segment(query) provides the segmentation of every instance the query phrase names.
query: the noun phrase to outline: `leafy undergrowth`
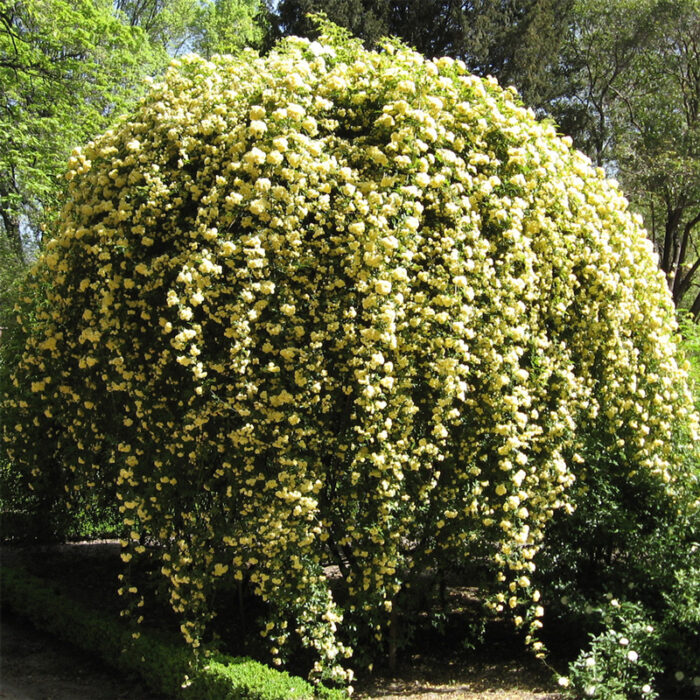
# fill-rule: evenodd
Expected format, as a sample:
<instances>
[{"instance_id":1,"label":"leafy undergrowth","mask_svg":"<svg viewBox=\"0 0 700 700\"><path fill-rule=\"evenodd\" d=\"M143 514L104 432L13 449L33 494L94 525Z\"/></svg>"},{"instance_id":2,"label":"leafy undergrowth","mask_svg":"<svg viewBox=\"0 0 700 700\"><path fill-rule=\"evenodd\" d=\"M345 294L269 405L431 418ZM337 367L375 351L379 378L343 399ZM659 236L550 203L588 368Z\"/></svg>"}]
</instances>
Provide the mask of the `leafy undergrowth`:
<instances>
[{"instance_id":1,"label":"leafy undergrowth","mask_svg":"<svg viewBox=\"0 0 700 700\"><path fill-rule=\"evenodd\" d=\"M456 611L446 618L440 630L426 627L399 652L395 671L379 663L370 674L361 675L356 684L356 698L410 698L414 700L448 699L553 700L560 698L550 670L522 652L522 642L513 635L510 626L495 622L476 633L471 625L470 608L477 604L470 590L451 591L452 598L459 598L461 604L449 606ZM3 547L3 560L8 564L20 564L31 574L50 581L56 589L75 597L84 605L118 617L122 604L116 592L118 577L122 570L119 543L112 541L47 546ZM244 654L264 660L263 649L255 632L256 608L243 592L232 591L228 605L217 626L220 650L233 654ZM144 626L175 634L179 624L164 606L148 605ZM131 573L144 586L150 579L147 569L141 568ZM233 625L243 626L250 632L244 636L225 633ZM298 660L299 668L291 668L291 672L302 673L303 660Z\"/></svg>"}]
</instances>

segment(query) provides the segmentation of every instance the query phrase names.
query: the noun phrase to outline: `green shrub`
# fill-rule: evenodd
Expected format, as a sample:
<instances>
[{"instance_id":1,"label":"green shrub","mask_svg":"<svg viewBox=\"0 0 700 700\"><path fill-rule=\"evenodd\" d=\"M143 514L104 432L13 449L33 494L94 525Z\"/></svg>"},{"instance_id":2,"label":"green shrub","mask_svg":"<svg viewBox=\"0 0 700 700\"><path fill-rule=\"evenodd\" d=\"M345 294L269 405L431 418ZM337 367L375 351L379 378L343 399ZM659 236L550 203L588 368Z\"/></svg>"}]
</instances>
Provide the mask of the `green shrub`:
<instances>
[{"instance_id":1,"label":"green shrub","mask_svg":"<svg viewBox=\"0 0 700 700\"><path fill-rule=\"evenodd\" d=\"M569 668L569 676L560 678L560 685L568 689L568 695L577 698L593 698L599 700L631 700L645 698L652 700L658 696L654 688L654 677L660 670L657 648L656 629L644 615L644 611L629 603L621 603L613 598L605 608L591 611L602 616L604 631L592 638L589 649L581 653Z\"/></svg>"},{"instance_id":2,"label":"green shrub","mask_svg":"<svg viewBox=\"0 0 700 700\"><path fill-rule=\"evenodd\" d=\"M676 586L664 595L666 608L661 615L651 607L636 602L620 601L611 597L599 607L587 606L584 611L587 628L598 630L589 634L589 642L574 661L570 663L567 676L560 677L559 682L569 696L575 698L591 697L601 700L629 700L633 698L656 698L661 690L700 694L700 665L697 654L697 643L700 636L700 569L678 572Z\"/></svg>"},{"instance_id":3,"label":"green shrub","mask_svg":"<svg viewBox=\"0 0 700 700\"><path fill-rule=\"evenodd\" d=\"M395 42L371 53L330 26L322 43L289 38L267 56L178 59L129 118L75 154L68 163L69 195L58 230L33 272L33 284L46 291L47 304L23 309L25 346L3 405L4 447L38 492L63 483L68 504L93 491L102 503L116 495L127 533L122 556L126 564L145 552L144 537L154 542L170 604L182 618L182 634L195 647L201 642L221 578L245 583L267 606L261 630L274 664L283 664L296 638L313 656L313 674L348 682L351 646L368 661L392 646L405 588L424 575L468 571L469 562L488 559L496 570L491 605L511 614L537 652L542 605L530 577L548 520L570 505L569 491L595 435L617 481L634 472L643 488L671 492L681 472L671 430L692 432L691 399L675 359L673 307L650 245L614 183L518 102L515 92L470 75L459 60L427 60ZM143 600L134 585L120 589L134 609Z\"/></svg>"},{"instance_id":4,"label":"green shrub","mask_svg":"<svg viewBox=\"0 0 700 700\"><path fill-rule=\"evenodd\" d=\"M700 412L700 323L694 320L686 313L679 312L680 320L681 339L680 346L689 364L689 382L694 394L696 408Z\"/></svg>"},{"instance_id":5,"label":"green shrub","mask_svg":"<svg viewBox=\"0 0 700 700\"><path fill-rule=\"evenodd\" d=\"M698 480L698 451L675 436L682 465L673 490L665 490L642 474L611 468L607 452L591 450L577 486L571 494L576 511L566 519L555 515L536 560L537 570L533 579L541 590L552 634L566 634L569 654L580 648L584 649L571 668L571 691L582 697L585 689L597 688L593 697L608 698L642 697L640 688L648 688L643 697L653 697L659 691L671 687L700 691L693 680L700 682L700 661L698 657L700 594L700 484ZM615 642L617 634L630 640L634 630L642 630L647 626L653 627L653 634L636 651L644 647L643 662L629 664ZM601 615L601 603L610 597L618 601L616 609ZM585 637L592 638L590 649ZM645 624L637 623L644 616Z\"/></svg>"},{"instance_id":6,"label":"green shrub","mask_svg":"<svg viewBox=\"0 0 700 700\"><path fill-rule=\"evenodd\" d=\"M658 652L665 674L665 683L679 690L692 690L700 697L700 659L697 652L698 642L700 638L700 543L695 542L693 552L694 558L687 568L675 571L675 584L663 594L665 609L659 625L660 637ZM696 529L696 535L700 534Z\"/></svg>"},{"instance_id":7,"label":"green shrub","mask_svg":"<svg viewBox=\"0 0 700 700\"><path fill-rule=\"evenodd\" d=\"M49 632L58 638L101 658L109 665L139 676L154 691L185 700L288 700L316 697L339 700L346 694L320 686L313 687L303 680L269 668L250 659L219 656L212 658L195 658L190 650L177 641L153 632L137 632L93 610L88 610L72 599L57 592L43 581L20 570L3 566L1 585L3 603L18 613L27 617L39 628Z\"/></svg>"}]
</instances>

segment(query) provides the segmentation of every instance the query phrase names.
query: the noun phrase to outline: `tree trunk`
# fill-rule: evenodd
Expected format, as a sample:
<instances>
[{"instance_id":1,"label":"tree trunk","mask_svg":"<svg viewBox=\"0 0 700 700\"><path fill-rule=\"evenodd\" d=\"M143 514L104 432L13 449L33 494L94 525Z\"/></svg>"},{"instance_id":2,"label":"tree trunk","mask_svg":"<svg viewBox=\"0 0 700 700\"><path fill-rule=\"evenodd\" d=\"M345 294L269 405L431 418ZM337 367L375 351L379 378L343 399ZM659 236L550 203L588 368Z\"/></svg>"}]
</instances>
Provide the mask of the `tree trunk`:
<instances>
[{"instance_id":1,"label":"tree trunk","mask_svg":"<svg viewBox=\"0 0 700 700\"><path fill-rule=\"evenodd\" d=\"M690 308L690 312L696 322L700 322L700 294L699 292Z\"/></svg>"},{"instance_id":2,"label":"tree trunk","mask_svg":"<svg viewBox=\"0 0 700 700\"><path fill-rule=\"evenodd\" d=\"M397 665L397 633L398 617L396 611L395 600L393 608L392 606L390 621L389 634L389 667L391 672L395 673Z\"/></svg>"},{"instance_id":3,"label":"tree trunk","mask_svg":"<svg viewBox=\"0 0 700 700\"><path fill-rule=\"evenodd\" d=\"M694 264L685 273L683 270L692 232L695 227L700 221L700 212L695 217L688 221L683 228L679 253L674 278L672 290L674 303L678 306L690 287L700 267L700 259L696 260Z\"/></svg>"},{"instance_id":4,"label":"tree trunk","mask_svg":"<svg viewBox=\"0 0 700 700\"><path fill-rule=\"evenodd\" d=\"M661 268L666 275L669 286L672 290L673 285L674 269L674 264L676 261L675 251L678 246L678 229L682 213L682 209L672 209L668 208L665 226L665 231L661 262Z\"/></svg>"},{"instance_id":5,"label":"tree trunk","mask_svg":"<svg viewBox=\"0 0 700 700\"><path fill-rule=\"evenodd\" d=\"M9 194L4 186L0 185L0 218L4 232L11 249L22 263L26 263L21 237L19 216L12 212L7 206L9 199Z\"/></svg>"}]
</instances>

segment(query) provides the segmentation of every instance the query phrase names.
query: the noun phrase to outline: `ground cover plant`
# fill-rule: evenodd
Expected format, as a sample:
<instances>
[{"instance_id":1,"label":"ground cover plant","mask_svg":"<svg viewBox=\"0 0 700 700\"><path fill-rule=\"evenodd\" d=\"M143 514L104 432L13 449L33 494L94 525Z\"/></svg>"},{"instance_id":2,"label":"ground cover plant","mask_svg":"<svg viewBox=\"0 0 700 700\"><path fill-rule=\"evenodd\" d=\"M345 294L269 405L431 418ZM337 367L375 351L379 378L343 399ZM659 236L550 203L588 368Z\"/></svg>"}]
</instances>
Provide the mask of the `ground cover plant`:
<instances>
[{"instance_id":1,"label":"ground cover plant","mask_svg":"<svg viewBox=\"0 0 700 700\"><path fill-rule=\"evenodd\" d=\"M572 510L570 494L594 450L605 452L605 470L674 498L689 474L687 454L696 426L684 371L676 363L674 308L647 238L619 190L547 122L538 122L511 91L470 75L458 60L429 61L395 42L371 52L329 25L321 42L287 39L268 55L177 59L135 112L70 158L70 189L59 228L32 272L11 334L23 351L3 380L3 443L9 458L35 492L73 508L118 502L124 531L122 595L137 621L145 598L129 578L129 567L143 556L158 559L163 594L181 619L181 633L195 649L204 641L219 600L244 587L263 603L260 629L273 664L283 665L297 647L303 648L312 677L350 683L353 668L395 651L412 623L419 588L430 599L456 578L480 587L494 612L510 614L534 652L543 653L541 592L534 584L535 558L555 512Z\"/></svg>"},{"instance_id":2,"label":"ground cover plant","mask_svg":"<svg viewBox=\"0 0 700 700\"><path fill-rule=\"evenodd\" d=\"M180 639L164 636L160 630L151 630L134 638L132 631L115 617L85 605L67 595L63 595L51 584L29 574L21 568L8 568L3 571L2 589L3 603L60 639L102 659L114 667L131 674L138 674L151 689L172 698L239 700L281 700L321 698L340 700L344 695L341 691L312 686L306 682L247 658L235 658L219 655L206 659L194 659Z\"/></svg>"}]
</instances>

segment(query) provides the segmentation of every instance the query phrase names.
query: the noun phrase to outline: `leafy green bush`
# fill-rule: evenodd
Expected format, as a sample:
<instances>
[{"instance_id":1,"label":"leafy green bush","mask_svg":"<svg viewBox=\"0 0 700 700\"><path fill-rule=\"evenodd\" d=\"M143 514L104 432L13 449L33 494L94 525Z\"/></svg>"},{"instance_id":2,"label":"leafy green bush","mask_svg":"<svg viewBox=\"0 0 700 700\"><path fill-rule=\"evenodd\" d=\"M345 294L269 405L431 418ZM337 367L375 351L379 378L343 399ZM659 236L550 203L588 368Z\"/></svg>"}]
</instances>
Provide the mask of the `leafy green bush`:
<instances>
[{"instance_id":1,"label":"leafy green bush","mask_svg":"<svg viewBox=\"0 0 700 700\"><path fill-rule=\"evenodd\" d=\"M700 665L696 650L700 632L697 613L700 608L700 482L698 478L699 450L677 433L669 439L677 448L680 464L673 489L665 489L642 473L625 469L626 462L611 464L611 454L600 447L589 449L576 486L570 491L575 513L565 518L557 516L550 522L544 543L536 559L537 569L533 579L541 590L552 634L565 630L569 654L584 649L570 669L571 691L578 698L595 688L594 698L654 697L659 689L672 687L699 691ZM637 650L644 648L643 662L630 664L616 645L617 635L629 639L648 625L654 630ZM611 597L617 602L617 608L602 615L600 606ZM644 616L645 624L636 624Z\"/></svg>"},{"instance_id":2,"label":"leafy green bush","mask_svg":"<svg viewBox=\"0 0 700 700\"><path fill-rule=\"evenodd\" d=\"M321 43L289 38L267 56L217 57L211 63L191 55L175 62L133 115L71 157L69 198L58 231L33 272L34 285L47 289L45 306L23 308L25 346L2 407L5 448L37 490L63 483L68 504L88 493L117 499L127 533L122 558L127 566L152 541L169 601L182 619L182 634L196 648L215 609L215 592L222 578L246 584L268 607L261 629L274 663L283 664L295 638L313 655L313 674L348 682L351 646L370 659L391 646L406 587L427 574L467 572L470 561L490 560L498 577L488 589L494 610L510 612L536 651L543 610L532 576L546 525L557 511L570 509L569 492L595 435L617 484L633 471L642 489L672 491L681 471L671 430L692 432L692 408L683 373L675 362L673 305L646 238L614 183L518 102L514 92L468 74L463 63L449 59L429 61L395 42L373 53L329 26ZM124 584L121 591L134 609L143 602L137 587Z\"/></svg>"},{"instance_id":3,"label":"leafy green bush","mask_svg":"<svg viewBox=\"0 0 700 700\"><path fill-rule=\"evenodd\" d=\"M605 608L592 611L601 615L605 630L592 638L589 649L581 653L569 668L569 676L560 678L560 685L568 689L568 694L576 698L594 698L600 700L630 700L644 698L651 700L659 696L654 689L654 677L660 670L654 626L644 616L644 611L636 606L613 599Z\"/></svg>"},{"instance_id":4,"label":"leafy green bush","mask_svg":"<svg viewBox=\"0 0 700 700\"><path fill-rule=\"evenodd\" d=\"M657 605L661 603L661 593L670 591L675 584L674 572L694 566L697 559L696 549L699 532L700 485L697 474L698 448L678 445L678 453L684 462L672 491L632 470L626 471L624 462L618 463L603 451L587 460L576 487L572 489L571 498L577 509L568 517L556 516L550 524L544 544L537 557L537 581L547 589L547 599L555 602L563 597L571 601L578 596L587 601L595 600L608 593L620 598L633 595L646 604Z\"/></svg>"},{"instance_id":5,"label":"leafy green bush","mask_svg":"<svg viewBox=\"0 0 700 700\"><path fill-rule=\"evenodd\" d=\"M686 313L680 313L680 323L681 339L680 346L689 364L689 382L695 397L695 404L698 411L700 411L700 323L694 320Z\"/></svg>"},{"instance_id":6,"label":"leafy green bush","mask_svg":"<svg viewBox=\"0 0 700 700\"><path fill-rule=\"evenodd\" d=\"M663 594L665 606L664 614L659 624L660 634L658 654L666 674L665 680L666 684L681 690L693 690L696 695L700 695L700 660L697 652L698 640L700 640L700 543L695 542L693 552L694 558L689 567L675 572L675 585Z\"/></svg>"},{"instance_id":7,"label":"leafy green bush","mask_svg":"<svg viewBox=\"0 0 700 700\"><path fill-rule=\"evenodd\" d=\"M569 696L575 698L591 697L601 700L628 700L632 698L656 698L660 689L700 693L700 665L697 655L697 643L700 638L700 568L676 573L677 585L664 595L666 608L661 616L652 607L633 602L610 599L597 608L588 605L585 611L587 627L599 630L590 634L589 642L569 666L568 675L559 678L559 682Z\"/></svg>"}]
</instances>

